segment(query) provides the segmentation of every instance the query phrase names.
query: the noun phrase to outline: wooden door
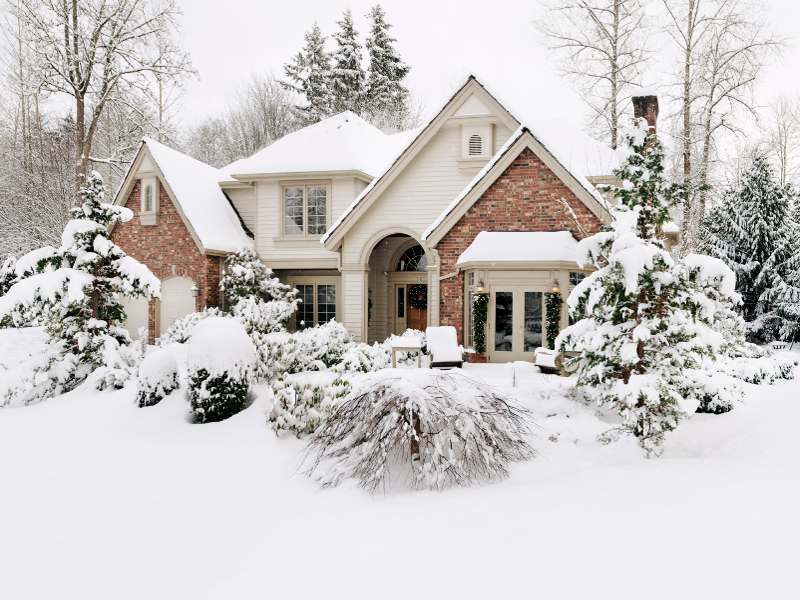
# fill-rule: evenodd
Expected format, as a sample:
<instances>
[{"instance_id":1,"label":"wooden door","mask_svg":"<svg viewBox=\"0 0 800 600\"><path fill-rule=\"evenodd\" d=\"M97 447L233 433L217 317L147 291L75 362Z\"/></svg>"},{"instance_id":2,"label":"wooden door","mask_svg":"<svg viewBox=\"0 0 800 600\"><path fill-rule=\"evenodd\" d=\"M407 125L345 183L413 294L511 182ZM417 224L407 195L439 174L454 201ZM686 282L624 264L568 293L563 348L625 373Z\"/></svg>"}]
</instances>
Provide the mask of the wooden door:
<instances>
[{"instance_id":1,"label":"wooden door","mask_svg":"<svg viewBox=\"0 0 800 600\"><path fill-rule=\"evenodd\" d=\"M421 301L427 297L427 293L419 292L420 288L424 288L427 292L427 286L416 284L407 286L408 302L407 328L424 332L427 328L427 305L423 308L413 308L413 303ZM414 298L410 297L413 292L418 295Z\"/></svg>"}]
</instances>

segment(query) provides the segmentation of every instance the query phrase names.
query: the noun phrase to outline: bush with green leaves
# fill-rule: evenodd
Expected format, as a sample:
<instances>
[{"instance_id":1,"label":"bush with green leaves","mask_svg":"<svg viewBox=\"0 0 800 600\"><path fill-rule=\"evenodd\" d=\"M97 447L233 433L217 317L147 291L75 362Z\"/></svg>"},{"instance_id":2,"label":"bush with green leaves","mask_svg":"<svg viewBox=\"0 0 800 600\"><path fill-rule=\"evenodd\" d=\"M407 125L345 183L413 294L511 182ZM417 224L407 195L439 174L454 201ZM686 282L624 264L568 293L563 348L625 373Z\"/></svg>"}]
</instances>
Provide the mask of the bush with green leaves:
<instances>
[{"instance_id":1,"label":"bush with green leaves","mask_svg":"<svg viewBox=\"0 0 800 600\"><path fill-rule=\"evenodd\" d=\"M139 367L137 399L140 407L152 406L156 404L173 391L179 387L178 365L175 356L168 350L164 348L158 348L146 356Z\"/></svg>"},{"instance_id":2,"label":"bush with green leaves","mask_svg":"<svg viewBox=\"0 0 800 600\"><path fill-rule=\"evenodd\" d=\"M351 385L349 380L334 372L323 371L316 373L306 373L282 377L272 383L273 400L267 414L269 424L279 437L292 434L299 438L312 433L330 416L338 403L349 393Z\"/></svg>"},{"instance_id":3,"label":"bush with green leaves","mask_svg":"<svg viewBox=\"0 0 800 600\"><path fill-rule=\"evenodd\" d=\"M215 307L209 308L207 307L201 311L188 314L184 317L173 322L168 328L156 341L156 345L163 347L173 343L178 343L182 344L189 341L196 326L205 319L211 317L218 317L224 314L220 309Z\"/></svg>"},{"instance_id":4,"label":"bush with green leaves","mask_svg":"<svg viewBox=\"0 0 800 600\"><path fill-rule=\"evenodd\" d=\"M189 342L188 365L188 379L189 397L196 422L203 423L223 420L239 412L246 406L255 364L255 352L251 341L241 324L234 319L222 317L209 317L196 327Z\"/></svg>"}]
</instances>

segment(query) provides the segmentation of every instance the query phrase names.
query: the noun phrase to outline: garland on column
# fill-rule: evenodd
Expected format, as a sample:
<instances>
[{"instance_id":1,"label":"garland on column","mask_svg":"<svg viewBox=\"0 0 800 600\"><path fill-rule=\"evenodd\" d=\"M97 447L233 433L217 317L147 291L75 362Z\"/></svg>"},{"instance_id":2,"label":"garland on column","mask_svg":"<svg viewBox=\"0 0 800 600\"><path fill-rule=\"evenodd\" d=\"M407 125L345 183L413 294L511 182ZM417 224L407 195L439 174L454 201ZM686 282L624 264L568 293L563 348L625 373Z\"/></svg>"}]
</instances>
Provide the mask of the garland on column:
<instances>
[{"instance_id":1,"label":"garland on column","mask_svg":"<svg viewBox=\"0 0 800 600\"><path fill-rule=\"evenodd\" d=\"M477 354L482 354L486 352L486 343L485 328L488 316L489 294L485 293L481 294L472 294L472 304L474 348Z\"/></svg>"},{"instance_id":2,"label":"garland on column","mask_svg":"<svg viewBox=\"0 0 800 600\"><path fill-rule=\"evenodd\" d=\"M546 302L546 336L549 349L553 349L555 345L555 341L560 331L560 326L561 308L563 301L560 292L545 292Z\"/></svg>"}]
</instances>

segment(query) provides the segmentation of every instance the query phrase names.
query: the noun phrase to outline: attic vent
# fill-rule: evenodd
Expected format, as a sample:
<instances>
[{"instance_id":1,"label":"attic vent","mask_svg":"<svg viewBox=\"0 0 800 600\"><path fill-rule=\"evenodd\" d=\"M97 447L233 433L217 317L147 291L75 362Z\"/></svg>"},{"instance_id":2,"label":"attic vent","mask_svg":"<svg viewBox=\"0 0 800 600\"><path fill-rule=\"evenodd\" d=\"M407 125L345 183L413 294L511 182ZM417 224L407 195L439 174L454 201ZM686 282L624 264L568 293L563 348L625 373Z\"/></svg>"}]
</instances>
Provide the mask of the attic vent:
<instances>
[{"instance_id":1,"label":"attic vent","mask_svg":"<svg viewBox=\"0 0 800 600\"><path fill-rule=\"evenodd\" d=\"M483 142L482 137L478 134L474 134L469 138L468 147L468 154L471 156L483 156Z\"/></svg>"}]
</instances>

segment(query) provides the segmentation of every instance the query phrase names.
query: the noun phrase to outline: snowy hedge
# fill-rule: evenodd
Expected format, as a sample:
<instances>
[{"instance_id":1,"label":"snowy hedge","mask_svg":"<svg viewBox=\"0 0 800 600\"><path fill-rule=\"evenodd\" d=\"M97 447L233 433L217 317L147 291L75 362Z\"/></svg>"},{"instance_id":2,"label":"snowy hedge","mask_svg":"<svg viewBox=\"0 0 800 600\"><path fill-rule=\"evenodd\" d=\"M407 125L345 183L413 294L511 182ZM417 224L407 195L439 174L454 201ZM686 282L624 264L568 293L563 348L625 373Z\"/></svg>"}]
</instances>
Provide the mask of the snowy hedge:
<instances>
[{"instance_id":1,"label":"snowy hedge","mask_svg":"<svg viewBox=\"0 0 800 600\"><path fill-rule=\"evenodd\" d=\"M359 486L373 493L385 487L393 477L407 476L411 488L441 490L449 486L501 480L508 476L511 462L531 459L536 454L530 443L532 421L529 412L501 396L492 388L457 371L446 373L423 369L405 371L387 370L366 376L310 439L304 453L304 461L309 464L305 473L324 487L336 486L348 477L359 479Z\"/></svg>"},{"instance_id":2,"label":"snowy hedge","mask_svg":"<svg viewBox=\"0 0 800 600\"><path fill-rule=\"evenodd\" d=\"M298 437L302 437L315 431L317 427L329 417L338 403L349 393L351 386L348 380L331 371L323 371L318 373L291 375L279 379L272 384L274 395L272 404L266 415L271 428L280 436L291 433Z\"/></svg>"},{"instance_id":3,"label":"snowy hedge","mask_svg":"<svg viewBox=\"0 0 800 600\"><path fill-rule=\"evenodd\" d=\"M164 348L159 348L145 357L140 366L138 380L138 402L140 407L151 406L156 404L173 391L179 387L178 374L178 364L173 354Z\"/></svg>"},{"instance_id":4,"label":"snowy hedge","mask_svg":"<svg viewBox=\"0 0 800 600\"><path fill-rule=\"evenodd\" d=\"M188 370L189 397L196 421L202 423L223 420L241 411L246 405L255 363L255 354L253 346L242 325L233 319L221 317L209 317L195 328L189 343Z\"/></svg>"}]
</instances>

